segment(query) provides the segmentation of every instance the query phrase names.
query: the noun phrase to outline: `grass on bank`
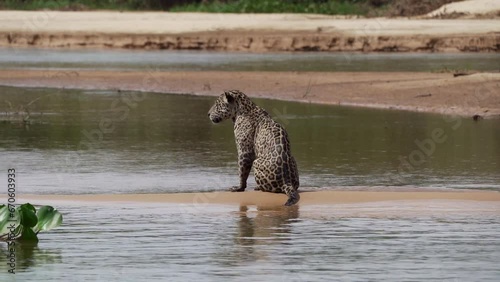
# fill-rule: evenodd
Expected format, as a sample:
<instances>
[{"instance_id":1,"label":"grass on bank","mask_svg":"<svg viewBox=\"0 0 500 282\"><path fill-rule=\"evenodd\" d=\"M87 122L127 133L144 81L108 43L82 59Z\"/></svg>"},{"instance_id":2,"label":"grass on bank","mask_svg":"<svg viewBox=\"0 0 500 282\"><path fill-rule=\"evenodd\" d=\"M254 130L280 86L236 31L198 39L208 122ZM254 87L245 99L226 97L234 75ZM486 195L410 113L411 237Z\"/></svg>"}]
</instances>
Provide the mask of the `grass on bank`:
<instances>
[{"instance_id":1,"label":"grass on bank","mask_svg":"<svg viewBox=\"0 0 500 282\"><path fill-rule=\"evenodd\" d=\"M147 5L141 4L142 1L122 1L106 0L102 1L90 0L50 0L46 1L42 0L6 0L0 2L0 9L9 10L65 10L70 11L93 10L138 10L147 9Z\"/></svg>"},{"instance_id":2,"label":"grass on bank","mask_svg":"<svg viewBox=\"0 0 500 282\"><path fill-rule=\"evenodd\" d=\"M369 7L365 4L371 0L290 0L286 1L274 0L215 0L213 1L181 0L174 1L162 0L54 0L45 1L39 0L5 0L0 5L0 9L33 10L47 9L56 10L96 10L100 9L115 10L166 10L174 12L206 12L229 13L305 13L357 15L366 14Z\"/></svg>"},{"instance_id":3,"label":"grass on bank","mask_svg":"<svg viewBox=\"0 0 500 282\"><path fill-rule=\"evenodd\" d=\"M177 12L201 12L224 13L308 13L338 15L385 16L412 16L425 14L445 4L459 0L2 0L0 4L0 9L19 10L67 10L71 11L100 10L145 11L159 10Z\"/></svg>"},{"instance_id":4,"label":"grass on bank","mask_svg":"<svg viewBox=\"0 0 500 282\"><path fill-rule=\"evenodd\" d=\"M321 14L344 15L365 15L369 10L368 6L364 5L366 1L338 1L333 0L327 1L290 1L268 0L255 0L251 1L243 0L224 2L214 1L203 3L193 3L181 6L172 7L171 11L179 12L183 11L196 12L227 13L275 13L279 12L292 13L310 13Z\"/></svg>"}]
</instances>

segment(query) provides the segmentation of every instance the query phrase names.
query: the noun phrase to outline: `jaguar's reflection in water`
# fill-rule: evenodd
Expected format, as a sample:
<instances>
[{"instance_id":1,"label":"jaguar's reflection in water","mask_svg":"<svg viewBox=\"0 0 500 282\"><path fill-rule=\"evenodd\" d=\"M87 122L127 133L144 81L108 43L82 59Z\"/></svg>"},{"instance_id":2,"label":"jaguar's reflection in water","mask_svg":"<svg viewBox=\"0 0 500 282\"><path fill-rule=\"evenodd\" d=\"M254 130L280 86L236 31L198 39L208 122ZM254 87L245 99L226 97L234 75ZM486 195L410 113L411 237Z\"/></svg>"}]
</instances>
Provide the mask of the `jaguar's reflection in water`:
<instances>
[{"instance_id":1,"label":"jaguar's reflection in water","mask_svg":"<svg viewBox=\"0 0 500 282\"><path fill-rule=\"evenodd\" d=\"M267 207L257 207L257 209L252 211L248 206L240 206L240 210L238 224L238 233L235 239L238 244L244 245L272 244L274 242L280 242L288 240L291 229L290 222L299 217L299 210L298 206L282 207L283 206Z\"/></svg>"},{"instance_id":2,"label":"jaguar's reflection in water","mask_svg":"<svg viewBox=\"0 0 500 282\"><path fill-rule=\"evenodd\" d=\"M240 206L239 211L235 213L237 220L237 227L233 235L233 243L229 249L224 248L223 255L218 257L223 261L222 265L239 265L254 261L267 260L269 256L267 246L281 244L286 245L290 244L291 238L292 225L299 217L299 205L292 206L259 206L256 208L253 206Z\"/></svg>"}]
</instances>

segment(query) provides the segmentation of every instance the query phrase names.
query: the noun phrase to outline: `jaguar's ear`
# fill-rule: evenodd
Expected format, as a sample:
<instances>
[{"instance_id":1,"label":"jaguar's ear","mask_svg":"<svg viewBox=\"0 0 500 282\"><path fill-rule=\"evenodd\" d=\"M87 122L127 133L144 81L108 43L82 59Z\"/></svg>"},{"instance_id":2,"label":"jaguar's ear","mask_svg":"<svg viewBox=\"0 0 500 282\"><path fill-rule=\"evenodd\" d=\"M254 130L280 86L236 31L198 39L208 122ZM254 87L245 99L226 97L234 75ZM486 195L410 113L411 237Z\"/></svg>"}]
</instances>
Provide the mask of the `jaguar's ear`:
<instances>
[{"instance_id":1,"label":"jaguar's ear","mask_svg":"<svg viewBox=\"0 0 500 282\"><path fill-rule=\"evenodd\" d=\"M230 93L226 92L224 93L225 95L225 100L229 103L230 103L234 102L234 98Z\"/></svg>"}]
</instances>

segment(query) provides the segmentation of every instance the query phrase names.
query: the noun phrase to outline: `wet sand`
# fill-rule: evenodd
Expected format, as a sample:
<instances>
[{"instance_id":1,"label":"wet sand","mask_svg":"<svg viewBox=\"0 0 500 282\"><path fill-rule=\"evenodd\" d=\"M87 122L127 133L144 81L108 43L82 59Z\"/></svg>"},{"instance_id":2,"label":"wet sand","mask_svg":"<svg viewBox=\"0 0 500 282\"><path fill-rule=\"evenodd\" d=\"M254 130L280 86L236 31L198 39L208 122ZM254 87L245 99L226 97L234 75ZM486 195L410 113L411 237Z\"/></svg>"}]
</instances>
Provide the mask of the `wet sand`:
<instances>
[{"instance_id":1,"label":"wet sand","mask_svg":"<svg viewBox=\"0 0 500 282\"><path fill-rule=\"evenodd\" d=\"M461 19L373 18L344 17L309 14L215 14L193 13L139 12L119 12L103 11L81 12L37 11L0 11L0 47L94 48L159 49L178 50L205 50L259 52L296 51L315 51L407 52L498 52L499 28L497 19Z\"/></svg>"},{"instance_id":2,"label":"wet sand","mask_svg":"<svg viewBox=\"0 0 500 282\"><path fill-rule=\"evenodd\" d=\"M236 72L206 71L202 72L192 71L91 71L87 70L69 71L23 70L0 70L0 85L30 87L43 87L110 90L125 90L202 95L219 95L222 91L237 88L252 97L268 98L293 101L376 108L405 110L465 116L469 118L475 115L487 118L500 118L500 73L484 73L455 77L451 73L376 72L362 72L358 73L340 72L331 73L321 72Z\"/></svg>"},{"instance_id":3,"label":"wet sand","mask_svg":"<svg viewBox=\"0 0 500 282\"><path fill-rule=\"evenodd\" d=\"M18 201L27 201L35 204L39 201L48 202L53 201L76 202L83 203L87 202L100 203L128 202L139 203L171 203L195 205L208 204L245 205L270 206L282 206L286 200L286 195L253 191L241 192L243 193L223 192L190 193L152 194L98 194L76 195L19 195ZM433 191L429 192L425 191L406 191L402 192L386 191L319 191L311 192L305 191L301 193L300 205L339 204L385 202L389 205L395 201L431 201L436 200L467 201L481 201L500 202L500 193L488 191Z\"/></svg>"}]
</instances>

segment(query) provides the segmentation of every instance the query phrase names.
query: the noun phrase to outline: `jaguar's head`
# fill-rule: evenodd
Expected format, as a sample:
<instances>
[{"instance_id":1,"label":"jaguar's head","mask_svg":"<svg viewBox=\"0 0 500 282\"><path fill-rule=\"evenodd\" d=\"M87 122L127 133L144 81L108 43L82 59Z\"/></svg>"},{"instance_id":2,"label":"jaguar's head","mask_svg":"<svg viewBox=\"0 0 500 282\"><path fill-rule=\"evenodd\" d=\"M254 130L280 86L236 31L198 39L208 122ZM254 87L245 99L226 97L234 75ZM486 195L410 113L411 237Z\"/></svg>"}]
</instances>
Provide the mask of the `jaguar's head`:
<instances>
[{"instance_id":1,"label":"jaguar's head","mask_svg":"<svg viewBox=\"0 0 500 282\"><path fill-rule=\"evenodd\" d=\"M236 98L234 94L230 91L226 91L218 97L214 104L208 112L208 116L213 123L218 123L224 120L229 119L234 119L236 115L237 109L237 104L235 100Z\"/></svg>"}]
</instances>

